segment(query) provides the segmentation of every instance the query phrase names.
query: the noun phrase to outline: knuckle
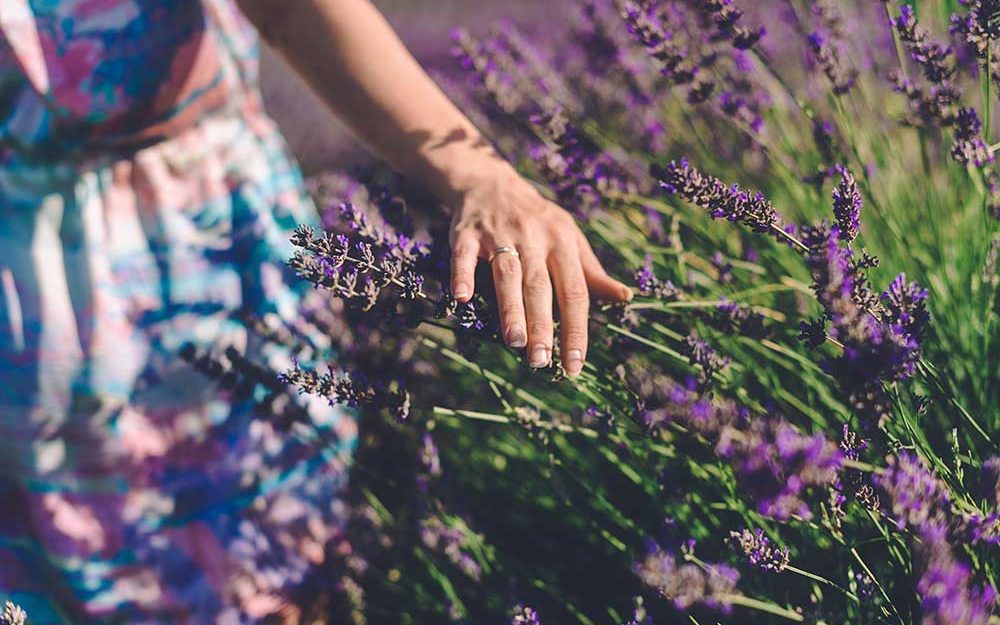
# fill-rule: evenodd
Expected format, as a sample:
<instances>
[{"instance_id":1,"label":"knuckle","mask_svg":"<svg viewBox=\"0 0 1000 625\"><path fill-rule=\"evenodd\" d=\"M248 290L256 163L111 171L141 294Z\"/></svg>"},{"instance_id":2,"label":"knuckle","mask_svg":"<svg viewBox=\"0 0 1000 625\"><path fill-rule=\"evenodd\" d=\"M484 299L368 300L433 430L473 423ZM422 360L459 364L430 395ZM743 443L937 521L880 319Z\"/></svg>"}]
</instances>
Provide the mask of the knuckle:
<instances>
[{"instance_id":1,"label":"knuckle","mask_svg":"<svg viewBox=\"0 0 1000 625\"><path fill-rule=\"evenodd\" d=\"M463 260L469 257L475 255L475 251L472 245L467 243L458 243L452 248L451 257L453 261Z\"/></svg>"},{"instance_id":2,"label":"knuckle","mask_svg":"<svg viewBox=\"0 0 1000 625\"><path fill-rule=\"evenodd\" d=\"M520 265L519 260L510 254L497 255L493 262L494 271L500 276L509 277L516 276L520 271Z\"/></svg>"},{"instance_id":3,"label":"knuckle","mask_svg":"<svg viewBox=\"0 0 1000 625\"><path fill-rule=\"evenodd\" d=\"M551 289L551 285L549 277L546 272L538 271L534 271L526 274L524 281L524 287L527 292L537 295L548 293Z\"/></svg>"},{"instance_id":4,"label":"knuckle","mask_svg":"<svg viewBox=\"0 0 1000 625\"><path fill-rule=\"evenodd\" d=\"M578 347L586 344L588 336L586 330L586 326L578 327L569 327L563 326L562 339L567 346Z\"/></svg>"},{"instance_id":5,"label":"knuckle","mask_svg":"<svg viewBox=\"0 0 1000 625\"><path fill-rule=\"evenodd\" d=\"M571 305L575 307L589 307L589 292L586 283L574 281L563 285L562 290L562 298L567 305Z\"/></svg>"},{"instance_id":6,"label":"knuckle","mask_svg":"<svg viewBox=\"0 0 1000 625\"><path fill-rule=\"evenodd\" d=\"M528 322L528 333L532 336L534 341L551 344L553 335L553 325L551 320L547 320L533 319Z\"/></svg>"},{"instance_id":7,"label":"knuckle","mask_svg":"<svg viewBox=\"0 0 1000 625\"><path fill-rule=\"evenodd\" d=\"M552 229L550 234L556 253L565 253L571 250L575 250L577 242L574 230L575 226L568 227L560 225Z\"/></svg>"}]
</instances>

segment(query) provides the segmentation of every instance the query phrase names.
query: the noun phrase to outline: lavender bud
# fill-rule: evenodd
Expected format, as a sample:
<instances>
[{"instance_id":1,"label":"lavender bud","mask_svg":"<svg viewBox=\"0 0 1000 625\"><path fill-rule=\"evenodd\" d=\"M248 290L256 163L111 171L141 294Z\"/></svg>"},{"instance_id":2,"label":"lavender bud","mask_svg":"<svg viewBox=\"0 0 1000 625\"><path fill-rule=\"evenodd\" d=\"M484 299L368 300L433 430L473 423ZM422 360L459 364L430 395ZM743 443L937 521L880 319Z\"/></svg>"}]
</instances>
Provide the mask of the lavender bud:
<instances>
[{"instance_id":1,"label":"lavender bud","mask_svg":"<svg viewBox=\"0 0 1000 625\"><path fill-rule=\"evenodd\" d=\"M515 607L513 616L511 621L511 625L541 625L541 621L536 611L532 608L528 606L519 606L521 605Z\"/></svg>"},{"instance_id":2,"label":"lavender bud","mask_svg":"<svg viewBox=\"0 0 1000 625\"><path fill-rule=\"evenodd\" d=\"M634 569L643 584L655 590L681 610L685 610L695 605L703 605L726 613L731 608L731 597L742 594L735 588L740 574L734 569L724 564L708 565L702 568L693 564L679 564L673 555L663 551L658 545L652 544L645 559L636 563Z\"/></svg>"},{"instance_id":3,"label":"lavender bud","mask_svg":"<svg viewBox=\"0 0 1000 625\"><path fill-rule=\"evenodd\" d=\"M712 347L705 341L693 335L688 335L680 351L687 357L690 364L698 370L698 378L699 389L703 392L708 390L712 385L714 376L718 373L727 369L730 363L730 358L718 355Z\"/></svg>"},{"instance_id":4,"label":"lavender bud","mask_svg":"<svg viewBox=\"0 0 1000 625\"><path fill-rule=\"evenodd\" d=\"M951 153L953 158L959 163L964 165L971 164L981 168L992 162L994 158L988 147L980 135L982 124L975 109L964 107L957 110L954 120L954 138Z\"/></svg>"},{"instance_id":5,"label":"lavender bud","mask_svg":"<svg viewBox=\"0 0 1000 625\"><path fill-rule=\"evenodd\" d=\"M860 229L860 213L862 206L862 197L854 177L845 167L838 165L836 168L841 177L840 183L833 191L833 210L841 240L851 242L858 236Z\"/></svg>"},{"instance_id":6,"label":"lavender bud","mask_svg":"<svg viewBox=\"0 0 1000 625\"><path fill-rule=\"evenodd\" d=\"M707 211L713 218L723 218L746 225L757 232L771 232L781 228L781 221L772 204L761 194L743 190L737 185L728 186L719 179L703 173L690 165L685 158L678 161L672 161L664 168L656 168L653 173L660 181L660 186L668 193L679 195L686 200Z\"/></svg>"},{"instance_id":7,"label":"lavender bud","mask_svg":"<svg viewBox=\"0 0 1000 625\"><path fill-rule=\"evenodd\" d=\"M760 527L754 530L743 528L738 532L732 531L728 540L729 544L735 549L753 566L765 571L782 572L789 564L789 549L775 547Z\"/></svg>"},{"instance_id":8,"label":"lavender bud","mask_svg":"<svg viewBox=\"0 0 1000 625\"><path fill-rule=\"evenodd\" d=\"M839 96L847 93L856 83L858 72L853 68L845 67L840 58L839 52L833 43L818 31L810 34L807 39L810 50L817 63L832 84L833 93Z\"/></svg>"}]
</instances>

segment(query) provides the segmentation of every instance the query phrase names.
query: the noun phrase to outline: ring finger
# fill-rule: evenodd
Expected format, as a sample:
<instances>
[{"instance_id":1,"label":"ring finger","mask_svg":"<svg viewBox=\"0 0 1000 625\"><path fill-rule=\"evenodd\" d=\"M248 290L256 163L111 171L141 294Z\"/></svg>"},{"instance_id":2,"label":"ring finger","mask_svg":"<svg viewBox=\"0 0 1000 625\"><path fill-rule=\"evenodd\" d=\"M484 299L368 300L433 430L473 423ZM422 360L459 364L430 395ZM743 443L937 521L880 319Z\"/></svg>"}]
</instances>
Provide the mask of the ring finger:
<instances>
[{"instance_id":1,"label":"ring finger","mask_svg":"<svg viewBox=\"0 0 1000 625\"><path fill-rule=\"evenodd\" d=\"M490 264L496 290L501 324L505 342L512 348L522 348L526 346L527 342L525 311L521 287L522 283L522 270L519 255L515 252L502 252L495 254ZM512 246L508 249L513 250Z\"/></svg>"}]
</instances>

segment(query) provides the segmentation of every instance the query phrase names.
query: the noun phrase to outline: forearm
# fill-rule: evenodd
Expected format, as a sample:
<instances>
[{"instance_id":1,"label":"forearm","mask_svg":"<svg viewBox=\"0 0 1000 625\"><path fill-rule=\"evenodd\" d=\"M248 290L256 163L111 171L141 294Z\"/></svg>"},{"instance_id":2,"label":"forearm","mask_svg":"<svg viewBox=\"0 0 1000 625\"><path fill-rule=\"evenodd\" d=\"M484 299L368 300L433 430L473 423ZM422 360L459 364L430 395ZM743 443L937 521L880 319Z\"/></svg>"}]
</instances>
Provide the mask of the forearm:
<instances>
[{"instance_id":1,"label":"forearm","mask_svg":"<svg viewBox=\"0 0 1000 625\"><path fill-rule=\"evenodd\" d=\"M240 0L241 7L261 32L266 41L282 54L363 143L401 172L421 181L445 203L457 206L471 189L489 179L506 176L510 169L467 118L447 98L414 60L380 13L368 0Z\"/></svg>"}]
</instances>

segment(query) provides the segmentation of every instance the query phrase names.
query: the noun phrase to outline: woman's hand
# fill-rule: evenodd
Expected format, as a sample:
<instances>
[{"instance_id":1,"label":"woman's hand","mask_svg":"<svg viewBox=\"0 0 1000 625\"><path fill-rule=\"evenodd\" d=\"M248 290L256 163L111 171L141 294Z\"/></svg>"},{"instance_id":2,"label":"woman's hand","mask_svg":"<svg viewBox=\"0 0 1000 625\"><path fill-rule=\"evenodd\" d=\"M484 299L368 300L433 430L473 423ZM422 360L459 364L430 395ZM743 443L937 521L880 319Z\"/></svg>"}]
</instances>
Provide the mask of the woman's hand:
<instances>
[{"instance_id":1,"label":"woman's hand","mask_svg":"<svg viewBox=\"0 0 1000 625\"><path fill-rule=\"evenodd\" d=\"M459 302L468 302L474 291L474 270L479 258L487 259L496 248L508 245L520 253L496 255L492 263L505 341L513 347L527 347L529 364L540 368L551 362L553 343L553 283L561 315L561 356L567 374L579 374L586 355L589 296L613 301L630 299L629 289L606 274L568 212L547 201L498 156L472 123L452 104L415 61L370 0L316 0L282 3L271 0L238 0L265 38L293 64L336 114L375 152L411 179L419 181L447 205L457 208L452 226L453 262L452 290Z\"/></svg>"},{"instance_id":2,"label":"woman's hand","mask_svg":"<svg viewBox=\"0 0 1000 625\"><path fill-rule=\"evenodd\" d=\"M606 273L569 212L545 199L527 182L510 169L466 192L452 220L452 291L459 302L468 302L473 294L475 269L479 259L487 259L498 247L514 248L520 254L498 253L491 263L504 339L511 348L527 348L529 366L539 368L549 365L553 351L553 284L560 312L560 339L562 363L567 375L576 376L582 369L587 353L589 297L613 301L628 301L633 296L629 288Z\"/></svg>"}]
</instances>

